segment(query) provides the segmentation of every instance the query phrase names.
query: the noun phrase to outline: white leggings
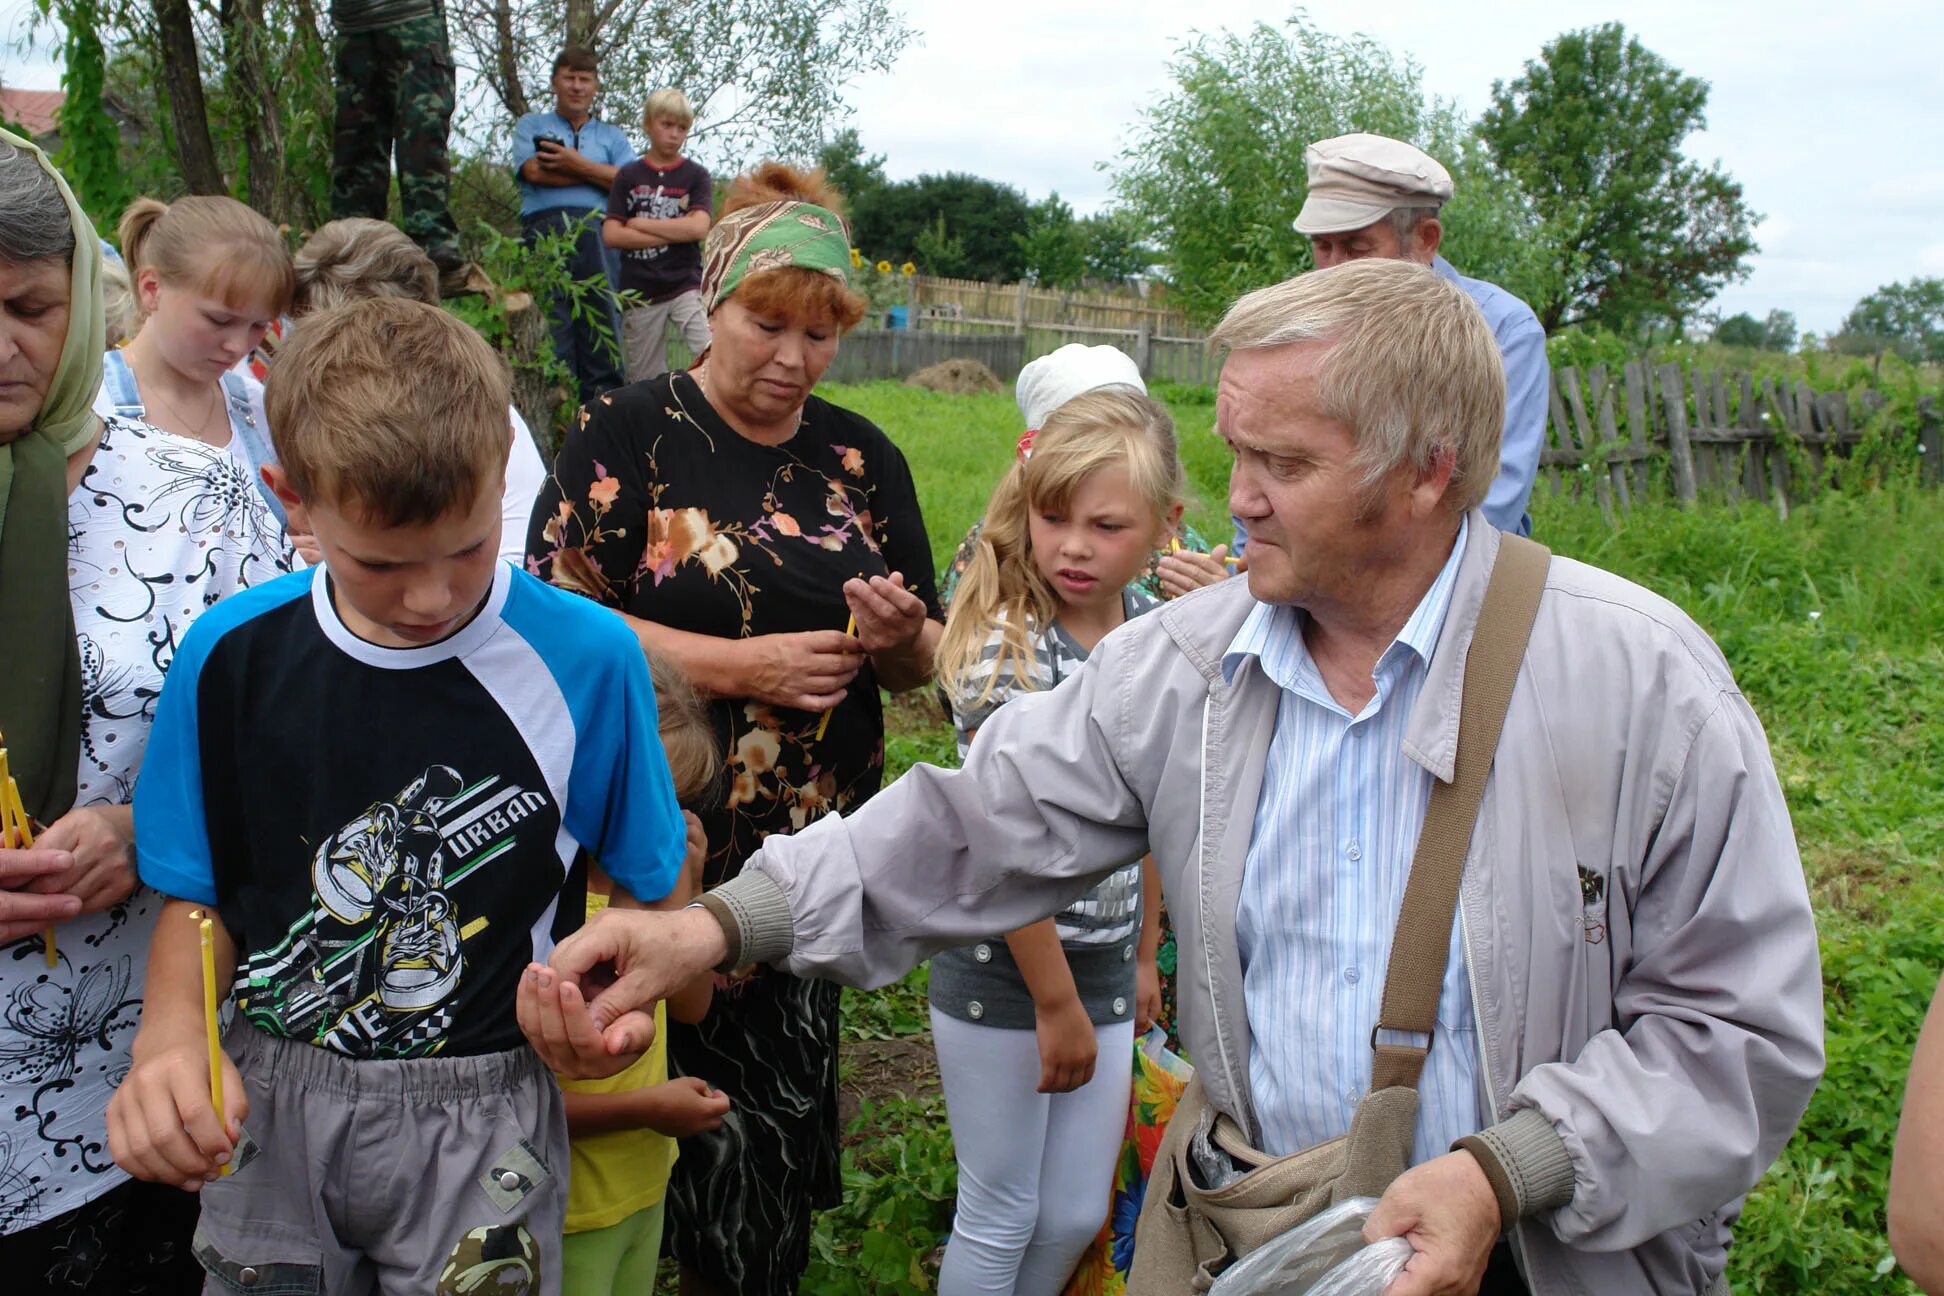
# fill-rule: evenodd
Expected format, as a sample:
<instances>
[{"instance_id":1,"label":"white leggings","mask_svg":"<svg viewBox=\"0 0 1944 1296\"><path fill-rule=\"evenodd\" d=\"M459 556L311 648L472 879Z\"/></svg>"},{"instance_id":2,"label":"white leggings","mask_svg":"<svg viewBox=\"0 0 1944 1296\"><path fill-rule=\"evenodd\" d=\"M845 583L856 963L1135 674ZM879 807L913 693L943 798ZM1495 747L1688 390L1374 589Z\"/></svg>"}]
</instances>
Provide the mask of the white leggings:
<instances>
[{"instance_id":1,"label":"white leggings","mask_svg":"<svg viewBox=\"0 0 1944 1296\"><path fill-rule=\"evenodd\" d=\"M939 1296L1056 1296L1108 1216L1115 1167L1129 1111L1134 1033L1132 1020L1096 1028L1098 1056L1094 1078L1078 1091L1051 1095L1037 1093L1040 1064L1035 1031L986 1028L932 1010L931 1021L959 1170L956 1213L939 1280Z\"/></svg>"}]
</instances>

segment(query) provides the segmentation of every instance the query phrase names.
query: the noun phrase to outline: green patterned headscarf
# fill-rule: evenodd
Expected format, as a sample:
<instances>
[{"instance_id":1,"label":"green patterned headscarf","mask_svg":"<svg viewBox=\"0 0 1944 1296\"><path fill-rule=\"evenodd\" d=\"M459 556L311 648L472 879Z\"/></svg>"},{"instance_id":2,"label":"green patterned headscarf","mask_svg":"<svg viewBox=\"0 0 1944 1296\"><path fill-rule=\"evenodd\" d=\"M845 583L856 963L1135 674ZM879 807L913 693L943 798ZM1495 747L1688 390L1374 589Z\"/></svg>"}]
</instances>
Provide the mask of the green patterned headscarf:
<instances>
[{"instance_id":1,"label":"green patterned headscarf","mask_svg":"<svg viewBox=\"0 0 1944 1296\"><path fill-rule=\"evenodd\" d=\"M106 319L100 289L101 244L93 225L45 154L30 142L0 130L0 140L33 157L52 180L66 204L74 236L68 330L46 401L32 428L0 449L0 644L5 644L5 669L0 671L0 728L26 809L45 824L70 809L76 792L82 710L81 681L67 573L67 460L94 439L100 426L91 408L101 381Z\"/></svg>"},{"instance_id":2,"label":"green patterned headscarf","mask_svg":"<svg viewBox=\"0 0 1944 1296\"><path fill-rule=\"evenodd\" d=\"M739 209L719 219L705 240L702 294L704 312L712 312L750 273L794 266L826 274L847 286L850 263L850 237L846 225L835 213L805 201L780 201Z\"/></svg>"}]
</instances>

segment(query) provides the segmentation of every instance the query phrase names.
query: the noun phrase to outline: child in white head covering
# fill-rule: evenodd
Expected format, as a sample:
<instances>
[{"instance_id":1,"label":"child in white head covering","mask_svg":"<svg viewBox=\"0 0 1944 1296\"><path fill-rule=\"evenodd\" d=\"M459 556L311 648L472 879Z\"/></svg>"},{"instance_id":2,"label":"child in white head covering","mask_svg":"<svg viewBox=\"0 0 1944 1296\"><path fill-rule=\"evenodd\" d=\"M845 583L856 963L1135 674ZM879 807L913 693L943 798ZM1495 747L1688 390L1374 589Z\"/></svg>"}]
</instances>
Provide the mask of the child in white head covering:
<instances>
[{"instance_id":1,"label":"child in white head covering","mask_svg":"<svg viewBox=\"0 0 1944 1296\"><path fill-rule=\"evenodd\" d=\"M1147 390L1136 363L1116 347L1072 343L1024 365L1016 382L1016 398L1026 430L1018 442L1018 453L1029 454L1033 436L1050 414L1077 396L1109 387L1127 387L1146 395ZM1230 570L1225 564L1227 545L1213 549L1184 521L1178 525L1133 585L1154 599L1172 598L1222 578ZM971 566L983 521L970 528L940 580L941 601L948 606L961 576Z\"/></svg>"}]
</instances>

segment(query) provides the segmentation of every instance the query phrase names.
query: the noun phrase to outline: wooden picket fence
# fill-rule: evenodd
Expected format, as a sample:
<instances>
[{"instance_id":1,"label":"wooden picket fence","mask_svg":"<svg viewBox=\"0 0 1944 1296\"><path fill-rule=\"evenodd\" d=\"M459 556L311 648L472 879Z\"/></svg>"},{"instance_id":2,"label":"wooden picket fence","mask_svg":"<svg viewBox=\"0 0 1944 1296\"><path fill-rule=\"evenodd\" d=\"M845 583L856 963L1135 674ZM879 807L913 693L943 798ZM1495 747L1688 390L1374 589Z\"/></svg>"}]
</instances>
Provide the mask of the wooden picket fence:
<instances>
[{"instance_id":1,"label":"wooden picket fence","mask_svg":"<svg viewBox=\"0 0 1944 1296\"><path fill-rule=\"evenodd\" d=\"M1125 332L1132 337L1144 320L1151 334L1184 337L1198 335L1185 314L1171 307L1165 286L1151 285L1145 294L1132 289L1083 291L1046 289L1024 282L1005 284L918 275L911 279L910 313L915 327L948 332L977 331L998 327L1022 333L1032 329Z\"/></svg>"},{"instance_id":2,"label":"wooden picket fence","mask_svg":"<svg viewBox=\"0 0 1944 1296\"><path fill-rule=\"evenodd\" d=\"M1541 456L1541 475L1554 491L1591 492L1608 520L1658 491L1686 504L1704 498L1767 500L1786 515L1789 506L1835 483L1837 462L1884 447L1913 444L1909 438L1885 437L1872 421L1882 402L1869 393L1853 399L1842 392L1819 392L1798 381L1636 362L1625 365L1617 378L1604 365L1554 370L1549 387L1548 443ZM1934 399L1921 402L1915 446L1920 479L1937 486L1944 463L1944 419Z\"/></svg>"}]
</instances>

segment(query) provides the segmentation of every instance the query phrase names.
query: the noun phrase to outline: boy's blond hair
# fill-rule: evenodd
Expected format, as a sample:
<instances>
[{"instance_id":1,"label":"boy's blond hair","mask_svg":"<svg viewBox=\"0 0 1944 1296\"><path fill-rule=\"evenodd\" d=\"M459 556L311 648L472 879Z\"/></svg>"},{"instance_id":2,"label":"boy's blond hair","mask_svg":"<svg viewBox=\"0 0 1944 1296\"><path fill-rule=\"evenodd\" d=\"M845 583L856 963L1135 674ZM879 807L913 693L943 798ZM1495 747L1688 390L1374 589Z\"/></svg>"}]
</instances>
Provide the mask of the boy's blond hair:
<instances>
[{"instance_id":1,"label":"boy's blond hair","mask_svg":"<svg viewBox=\"0 0 1944 1296\"><path fill-rule=\"evenodd\" d=\"M676 88L662 88L654 91L647 97L643 112L642 124L644 131L648 130L657 118L666 117L676 120L685 127L692 126L695 114L684 92Z\"/></svg>"},{"instance_id":2,"label":"boy's blond hair","mask_svg":"<svg viewBox=\"0 0 1944 1296\"><path fill-rule=\"evenodd\" d=\"M476 331L437 307L401 298L373 298L307 315L284 344L266 382L265 401L276 453L295 493L306 501L321 501L382 528L427 524L475 507L482 490L500 496L510 447L509 376L502 360Z\"/></svg>"}]
</instances>

